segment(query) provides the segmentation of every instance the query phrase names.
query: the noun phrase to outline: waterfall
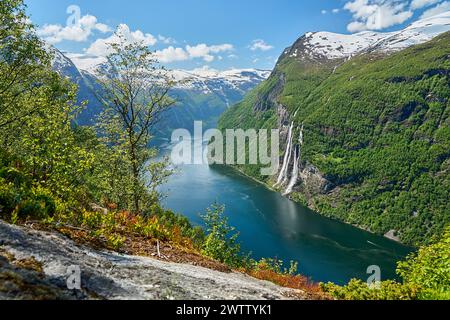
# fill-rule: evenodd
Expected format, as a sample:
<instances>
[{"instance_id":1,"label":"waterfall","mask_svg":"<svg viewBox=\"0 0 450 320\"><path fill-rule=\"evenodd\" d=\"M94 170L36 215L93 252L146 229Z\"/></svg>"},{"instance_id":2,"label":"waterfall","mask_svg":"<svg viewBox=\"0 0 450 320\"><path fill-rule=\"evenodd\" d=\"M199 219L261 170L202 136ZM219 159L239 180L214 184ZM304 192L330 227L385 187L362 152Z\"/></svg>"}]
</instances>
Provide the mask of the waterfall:
<instances>
[{"instance_id":1,"label":"waterfall","mask_svg":"<svg viewBox=\"0 0 450 320\"><path fill-rule=\"evenodd\" d=\"M303 147L304 139L304 125L303 123L300 131L299 143L301 147L302 145Z\"/></svg>"},{"instance_id":2,"label":"waterfall","mask_svg":"<svg viewBox=\"0 0 450 320\"><path fill-rule=\"evenodd\" d=\"M284 158L283 163L277 182L274 186L280 186L278 185L283 184L286 176L290 160L292 144L292 134L294 123L292 122L289 128L288 137L288 143Z\"/></svg>"},{"instance_id":3,"label":"waterfall","mask_svg":"<svg viewBox=\"0 0 450 320\"><path fill-rule=\"evenodd\" d=\"M291 141L288 157L287 162L287 166L286 164L285 170L283 176L284 174L284 179L282 180L281 185L285 185L288 181L288 177L289 165L291 164L292 154L294 151L295 153L295 149L293 149L293 140L292 142L293 137L291 137ZM295 154L294 155L295 157Z\"/></svg>"},{"instance_id":4,"label":"waterfall","mask_svg":"<svg viewBox=\"0 0 450 320\"><path fill-rule=\"evenodd\" d=\"M277 182L273 187L284 186L288 182L288 186L283 195L291 194L298 180L299 174L299 166L301 154L301 147L304 143L304 125L302 124L299 137L298 144L294 144L293 139L293 135L294 123L293 121L289 127L288 136L288 140L287 148L285 153L282 167L278 177ZM289 180L289 175L288 173L290 166L292 157L293 161L292 171Z\"/></svg>"},{"instance_id":5,"label":"waterfall","mask_svg":"<svg viewBox=\"0 0 450 320\"><path fill-rule=\"evenodd\" d=\"M294 161L291 178L288 186L286 190L283 195L288 195L288 194L292 193L293 189L297 182L299 174L299 167L300 151L300 147L298 146L294 148Z\"/></svg>"},{"instance_id":6,"label":"waterfall","mask_svg":"<svg viewBox=\"0 0 450 320\"><path fill-rule=\"evenodd\" d=\"M283 195L289 195L293 190L297 182L299 175L299 164L301 156L301 146L303 146L304 142L304 126L302 123L302 126L300 130L299 139L299 145L294 148L294 162L290 181L288 186Z\"/></svg>"}]
</instances>

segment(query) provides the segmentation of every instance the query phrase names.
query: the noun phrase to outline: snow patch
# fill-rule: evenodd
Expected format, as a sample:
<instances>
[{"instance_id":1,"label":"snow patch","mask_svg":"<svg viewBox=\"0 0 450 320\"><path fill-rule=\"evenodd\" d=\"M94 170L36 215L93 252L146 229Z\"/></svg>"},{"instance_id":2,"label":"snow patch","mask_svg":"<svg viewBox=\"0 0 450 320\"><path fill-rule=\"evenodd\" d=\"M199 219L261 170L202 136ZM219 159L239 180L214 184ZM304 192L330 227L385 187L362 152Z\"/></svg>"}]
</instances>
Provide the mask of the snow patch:
<instances>
[{"instance_id":1,"label":"snow patch","mask_svg":"<svg viewBox=\"0 0 450 320\"><path fill-rule=\"evenodd\" d=\"M306 33L303 39L304 51L303 53L312 58L324 58L332 60L335 59L350 58L358 54L369 51L388 52L393 52L402 50L408 47L426 42L441 34L450 30L450 10L439 15L416 21L406 28L400 31L387 33L366 31L348 35L326 32ZM290 57L304 57L296 50L290 50Z\"/></svg>"}]
</instances>

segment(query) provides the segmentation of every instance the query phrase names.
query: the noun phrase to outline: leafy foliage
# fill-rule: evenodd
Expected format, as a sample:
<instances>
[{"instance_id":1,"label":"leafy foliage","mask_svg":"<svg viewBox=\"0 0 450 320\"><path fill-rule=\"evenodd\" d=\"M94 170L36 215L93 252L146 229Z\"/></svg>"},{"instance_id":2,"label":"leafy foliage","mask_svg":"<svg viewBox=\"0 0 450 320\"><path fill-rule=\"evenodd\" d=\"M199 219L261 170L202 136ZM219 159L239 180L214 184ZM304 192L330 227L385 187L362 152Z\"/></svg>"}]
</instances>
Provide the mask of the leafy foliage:
<instances>
[{"instance_id":1,"label":"leafy foliage","mask_svg":"<svg viewBox=\"0 0 450 320\"><path fill-rule=\"evenodd\" d=\"M384 281L380 283L378 287L370 287L365 283L359 280L351 280L348 285L341 287L331 283L327 284L322 284L322 288L333 296L338 299L359 300L410 300L414 299L427 300L448 300L450 296L450 227L447 227L445 232L441 240L434 243L428 246L422 247L417 253L410 256L404 261L398 263L397 273L402 277L403 282L399 283L392 281Z\"/></svg>"},{"instance_id":2,"label":"leafy foliage","mask_svg":"<svg viewBox=\"0 0 450 320\"><path fill-rule=\"evenodd\" d=\"M420 297L428 299L450 299L450 227L447 228L441 240L428 246L422 247L416 255L412 255L406 260L398 264L398 274L403 278L405 283L417 286L421 288Z\"/></svg>"},{"instance_id":3,"label":"leafy foliage","mask_svg":"<svg viewBox=\"0 0 450 320\"><path fill-rule=\"evenodd\" d=\"M242 267L243 260L240 254L240 246L237 242L239 234L235 232L235 228L230 226L229 225L227 219L224 215L225 207L215 204L210 208L208 208L206 213L203 217L205 222L207 235L203 246L202 253L206 256L224 263L232 267Z\"/></svg>"},{"instance_id":4,"label":"leafy foliage","mask_svg":"<svg viewBox=\"0 0 450 320\"><path fill-rule=\"evenodd\" d=\"M256 271L260 271L264 270L267 271L271 271L278 274L289 275L293 276L297 274L298 272L298 262L291 261L290 264L289 268L285 268L282 260L270 258L264 258L259 261L255 261L254 264L253 269Z\"/></svg>"},{"instance_id":5,"label":"leafy foliage","mask_svg":"<svg viewBox=\"0 0 450 320\"><path fill-rule=\"evenodd\" d=\"M104 111L100 119L103 126L106 143L110 146L114 146L114 151L123 156L120 162L124 168L128 167L128 172L122 172L130 183L124 184L132 196L133 211L141 213L142 205L148 205L151 201L155 202L159 199L146 199L155 195L157 183L161 183L167 174L164 165L146 167L150 160L155 157L155 151L148 148L150 142L152 129L158 121L162 112L174 104L174 100L169 97L169 92L174 84L173 80L167 76L164 69L160 67L154 55L144 43L130 43L123 34L117 31L116 35L120 41L109 45L111 52L107 58L106 66L99 69L100 74L99 81L102 88L98 93L104 105ZM145 183L146 178L152 179L153 193L148 195ZM151 169L150 177L144 176Z\"/></svg>"},{"instance_id":6,"label":"leafy foliage","mask_svg":"<svg viewBox=\"0 0 450 320\"><path fill-rule=\"evenodd\" d=\"M27 22L25 12L25 7L22 0L4 0L0 6L0 49L0 73L1 77L0 86L0 127L3 131L9 124L19 121L25 116L37 113L39 110L39 106L33 106L26 102L45 93L41 84L46 76L46 68L48 65L50 57L46 51L42 50L42 43L33 31L33 26Z\"/></svg>"}]
</instances>

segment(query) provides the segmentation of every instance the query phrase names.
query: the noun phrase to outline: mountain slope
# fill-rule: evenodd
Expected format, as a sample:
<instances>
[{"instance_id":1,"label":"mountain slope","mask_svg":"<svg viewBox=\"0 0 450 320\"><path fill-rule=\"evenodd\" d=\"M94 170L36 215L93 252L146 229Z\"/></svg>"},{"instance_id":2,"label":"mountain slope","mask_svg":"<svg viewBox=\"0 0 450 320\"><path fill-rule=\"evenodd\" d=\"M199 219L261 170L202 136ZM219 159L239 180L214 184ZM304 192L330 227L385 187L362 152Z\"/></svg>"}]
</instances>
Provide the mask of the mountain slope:
<instances>
[{"instance_id":1,"label":"mountain slope","mask_svg":"<svg viewBox=\"0 0 450 320\"><path fill-rule=\"evenodd\" d=\"M323 214L414 245L427 242L450 222L450 208L448 203L450 186L449 168L450 132L449 107L450 33L446 33L425 44L414 46L398 52L399 42L387 40L415 30L415 39L430 39L431 30L450 30L448 13L434 20L435 24L417 22L422 29L412 28L382 37L365 34L374 41L361 40L358 46L356 39L361 39L361 34L355 36L352 49L339 50L343 54L338 56L332 44L319 43L318 48L309 46L311 34L307 34L284 52L270 78L249 94L244 101L226 112L219 122L220 128L281 128L283 153L292 153L292 157L281 157L281 163L285 162L286 172L273 177L259 177L259 166L246 166L239 168L271 185L280 182L277 186L293 199L304 203ZM294 137L292 147L286 150L288 136ZM296 141L301 131L304 143ZM299 160L298 169L294 167L294 160ZM288 134L290 126L294 129Z\"/></svg>"},{"instance_id":2,"label":"mountain slope","mask_svg":"<svg viewBox=\"0 0 450 320\"><path fill-rule=\"evenodd\" d=\"M403 50L408 47L429 41L440 34L450 30L450 12L446 12L441 14L421 20L415 22L406 28L396 32L384 33L367 31L349 35L339 34L328 32L309 32L302 37L291 47L284 52L283 59L287 55L296 58L307 58L319 60L331 60L349 58L365 52L390 53Z\"/></svg>"},{"instance_id":3,"label":"mountain slope","mask_svg":"<svg viewBox=\"0 0 450 320\"><path fill-rule=\"evenodd\" d=\"M191 71L177 70L171 71L173 78L180 83L173 89L171 95L179 102L162 116L162 121L157 128L159 137L170 138L171 133L174 129L183 128L193 131L194 121L203 121L204 128L212 128L216 126L220 115L230 107L244 98L245 94L255 87L269 76L271 72L260 70L251 69L245 70L230 70L221 72L208 69L199 69Z\"/></svg>"},{"instance_id":4,"label":"mountain slope","mask_svg":"<svg viewBox=\"0 0 450 320\"><path fill-rule=\"evenodd\" d=\"M243 99L246 93L255 87L270 75L270 71L251 69L219 71L208 69L197 69L192 71L178 70L173 70L169 72L179 84L172 90L171 95L179 102L161 116L161 121L154 132L158 137L168 139L174 129L183 128L192 130L194 121L203 121L205 127L215 127L219 117L226 109ZM53 63L54 70L67 77L73 82L79 86L78 102L88 101L87 106L78 119L79 125L90 125L95 123L95 118L101 111L101 103L97 100L95 92L101 90L94 72L95 66L88 64L89 68L78 58L71 59L56 49L52 48L54 56ZM79 64L78 68L75 63Z\"/></svg>"},{"instance_id":5,"label":"mountain slope","mask_svg":"<svg viewBox=\"0 0 450 320\"><path fill-rule=\"evenodd\" d=\"M78 86L78 103L87 102L87 105L79 117L77 122L81 125L89 125L94 123L95 118L101 111L102 106L95 94L95 90L99 90L95 76L85 71L78 69L76 65L70 59L57 49L52 47L51 51L53 55L53 59L52 68L60 74L68 78Z\"/></svg>"}]
</instances>

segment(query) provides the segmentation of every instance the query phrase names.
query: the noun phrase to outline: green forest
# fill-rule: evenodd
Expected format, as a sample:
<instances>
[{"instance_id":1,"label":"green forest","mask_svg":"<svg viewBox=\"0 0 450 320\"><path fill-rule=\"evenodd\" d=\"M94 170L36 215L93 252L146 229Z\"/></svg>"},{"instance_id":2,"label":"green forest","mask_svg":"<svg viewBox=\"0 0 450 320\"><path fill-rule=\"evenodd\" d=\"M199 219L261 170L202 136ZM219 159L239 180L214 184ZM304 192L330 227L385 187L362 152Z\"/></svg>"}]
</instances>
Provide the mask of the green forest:
<instances>
[{"instance_id":1,"label":"green forest","mask_svg":"<svg viewBox=\"0 0 450 320\"><path fill-rule=\"evenodd\" d=\"M302 148L302 162L314 165L332 185L332 191L324 193L311 192L309 186L300 186L301 190L291 195L292 199L307 204L321 214L350 223L382 235L395 229L403 243L415 246L428 243L436 236L441 235L450 218L449 194L450 186L449 168L450 132L449 104L450 90L450 33L446 33L425 44L416 46L388 56L369 53L354 58L349 61L317 61L285 56L280 59L272 76L246 97L244 101L226 112L218 123L221 128L278 128L277 104L285 106L295 123L304 125L304 144ZM259 176L259 166L241 166L242 171L269 184L274 184L270 178Z\"/></svg>"}]
</instances>

